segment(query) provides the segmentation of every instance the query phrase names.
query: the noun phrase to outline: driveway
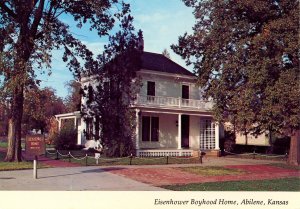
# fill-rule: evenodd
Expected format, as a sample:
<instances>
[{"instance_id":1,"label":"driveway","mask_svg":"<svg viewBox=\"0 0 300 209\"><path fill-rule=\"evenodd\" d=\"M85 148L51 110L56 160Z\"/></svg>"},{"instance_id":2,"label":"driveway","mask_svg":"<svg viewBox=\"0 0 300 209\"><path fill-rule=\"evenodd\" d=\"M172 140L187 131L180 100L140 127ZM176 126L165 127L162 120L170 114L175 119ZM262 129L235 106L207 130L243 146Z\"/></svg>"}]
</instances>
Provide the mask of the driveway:
<instances>
[{"instance_id":1,"label":"driveway","mask_svg":"<svg viewBox=\"0 0 300 209\"><path fill-rule=\"evenodd\" d=\"M105 171L98 167L70 167L66 168L47 168L38 170L38 179L33 179L33 170L5 171L0 171L0 190L36 190L59 191L82 191L86 190L93 191L162 191L163 189L143 183ZM111 168L116 170L121 168Z\"/></svg>"}]
</instances>

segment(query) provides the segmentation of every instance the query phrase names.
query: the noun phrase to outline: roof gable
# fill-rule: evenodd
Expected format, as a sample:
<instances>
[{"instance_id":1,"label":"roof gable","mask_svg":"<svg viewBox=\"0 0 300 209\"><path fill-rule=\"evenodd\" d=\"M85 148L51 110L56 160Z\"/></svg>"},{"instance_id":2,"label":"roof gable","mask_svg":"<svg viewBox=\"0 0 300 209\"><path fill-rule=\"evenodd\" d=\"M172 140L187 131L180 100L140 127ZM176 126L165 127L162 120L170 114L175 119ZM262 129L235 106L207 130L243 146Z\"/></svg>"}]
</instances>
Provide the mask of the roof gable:
<instances>
[{"instance_id":1,"label":"roof gable","mask_svg":"<svg viewBox=\"0 0 300 209\"><path fill-rule=\"evenodd\" d=\"M161 54L159 54L148 52L143 52L141 57L142 63L142 68L144 69L162 72L176 74L186 75L191 76L195 76L194 74L189 71L178 64L174 62L168 58Z\"/></svg>"}]
</instances>

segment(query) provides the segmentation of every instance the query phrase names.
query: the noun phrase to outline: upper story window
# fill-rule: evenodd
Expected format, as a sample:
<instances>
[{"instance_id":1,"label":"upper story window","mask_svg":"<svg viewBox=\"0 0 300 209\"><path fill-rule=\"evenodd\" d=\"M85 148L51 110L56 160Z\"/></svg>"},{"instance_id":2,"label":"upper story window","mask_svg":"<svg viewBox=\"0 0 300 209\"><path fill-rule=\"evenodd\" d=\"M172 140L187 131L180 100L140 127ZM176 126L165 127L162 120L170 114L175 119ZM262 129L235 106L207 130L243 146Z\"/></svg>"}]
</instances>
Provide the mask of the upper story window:
<instances>
[{"instance_id":1,"label":"upper story window","mask_svg":"<svg viewBox=\"0 0 300 209\"><path fill-rule=\"evenodd\" d=\"M189 99L189 86L187 85L182 85L182 98L185 99Z\"/></svg>"},{"instance_id":2,"label":"upper story window","mask_svg":"<svg viewBox=\"0 0 300 209\"><path fill-rule=\"evenodd\" d=\"M149 81L147 83L147 96L155 96L155 82Z\"/></svg>"}]
</instances>

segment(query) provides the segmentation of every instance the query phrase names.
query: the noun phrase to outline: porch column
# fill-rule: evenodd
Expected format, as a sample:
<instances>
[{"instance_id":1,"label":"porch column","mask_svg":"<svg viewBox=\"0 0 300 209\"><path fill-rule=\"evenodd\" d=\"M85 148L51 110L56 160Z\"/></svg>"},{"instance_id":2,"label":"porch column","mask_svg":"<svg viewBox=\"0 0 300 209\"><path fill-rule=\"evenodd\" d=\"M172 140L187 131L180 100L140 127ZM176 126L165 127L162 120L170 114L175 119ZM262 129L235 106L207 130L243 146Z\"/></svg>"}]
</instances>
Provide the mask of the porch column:
<instances>
[{"instance_id":1,"label":"porch column","mask_svg":"<svg viewBox=\"0 0 300 209\"><path fill-rule=\"evenodd\" d=\"M140 122L139 117L140 110L138 109L136 109L136 150L140 149L139 148L139 125L140 127L139 120Z\"/></svg>"},{"instance_id":2,"label":"porch column","mask_svg":"<svg viewBox=\"0 0 300 209\"><path fill-rule=\"evenodd\" d=\"M59 118L58 121L58 129L60 132L61 128L61 118Z\"/></svg>"},{"instance_id":3,"label":"porch column","mask_svg":"<svg viewBox=\"0 0 300 209\"><path fill-rule=\"evenodd\" d=\"M178 115L178 149L181 149L181 134L182 136L181 132L182 128L180 127L182 126L181 122L181 118L182 114L180 112Z\"/></svg>"},{"instance_id":4,"label":"porch column","mask_svg":"<svg viewBox=\"0 0 300 209\"><path fill-rule=\"evenodd\" d=\"M75 115L74 120L74 129L77 129L77 126L76 128L77 124L77 119Z\"/></svg>"},{"instance_id":5,"label":"porch column","mask_svg":"<svg viewBox=\"0 0 300 209\"><path fill-rule=\"evenodd\" d=\"M215 122L215 150L219 150L220 149L219 146L219 126L218 122Z\"/></svg>"}]
</instances>

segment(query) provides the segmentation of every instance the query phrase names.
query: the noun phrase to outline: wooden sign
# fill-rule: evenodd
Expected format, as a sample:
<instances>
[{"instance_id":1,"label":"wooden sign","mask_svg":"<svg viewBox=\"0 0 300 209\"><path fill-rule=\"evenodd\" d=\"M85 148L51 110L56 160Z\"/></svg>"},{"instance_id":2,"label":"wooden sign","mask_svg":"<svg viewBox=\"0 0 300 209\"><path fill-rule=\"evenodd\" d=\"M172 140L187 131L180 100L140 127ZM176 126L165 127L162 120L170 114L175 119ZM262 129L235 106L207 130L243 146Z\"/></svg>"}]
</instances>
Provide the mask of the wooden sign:
<instances>
[{"instance_id":1,"label":"wooden sign","mask_svg":"<svg viewBox=\"0 0 300 209\"><path fill-rule=\"evenodd\" d=\"M25 151L27 155L40 155L45 154L45 143L44 136L40 134L36 135L30 135L26 136L25 145Z\"/></svg>"}]
</instances>

